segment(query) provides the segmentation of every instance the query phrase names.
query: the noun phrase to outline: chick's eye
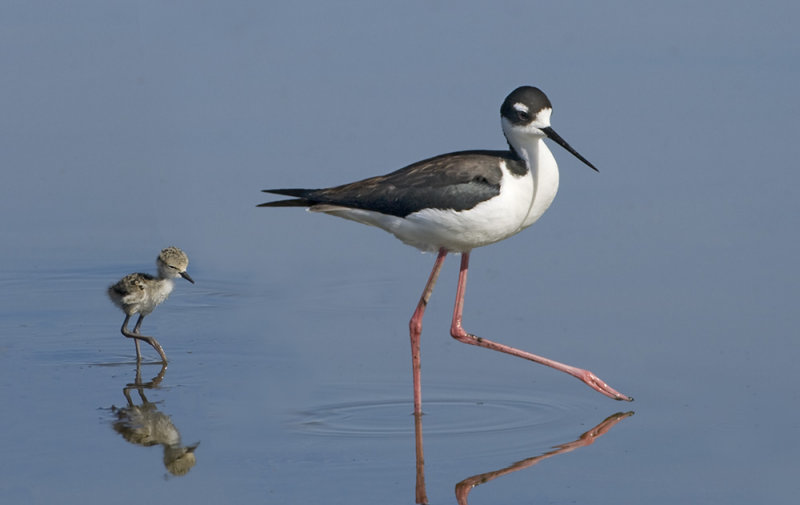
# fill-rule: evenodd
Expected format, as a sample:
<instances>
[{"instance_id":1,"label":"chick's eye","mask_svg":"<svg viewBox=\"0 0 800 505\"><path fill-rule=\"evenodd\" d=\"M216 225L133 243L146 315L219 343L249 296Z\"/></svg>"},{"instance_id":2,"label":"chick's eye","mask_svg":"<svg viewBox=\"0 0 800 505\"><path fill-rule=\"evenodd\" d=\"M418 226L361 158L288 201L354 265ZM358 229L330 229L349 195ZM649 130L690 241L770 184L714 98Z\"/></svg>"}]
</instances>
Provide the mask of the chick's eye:
<instances>
[{"instance_id":1,"label":"chick's eye","mask_svg":"<svg viewBox=\"0 0 800 505\"><path fill-rule=\"evenodd\" d=\"M530 120L530 116L529 112L525 111L517 111L517 115L519 120L522 121L528 121Z\"/></svg>"}]
</instances>

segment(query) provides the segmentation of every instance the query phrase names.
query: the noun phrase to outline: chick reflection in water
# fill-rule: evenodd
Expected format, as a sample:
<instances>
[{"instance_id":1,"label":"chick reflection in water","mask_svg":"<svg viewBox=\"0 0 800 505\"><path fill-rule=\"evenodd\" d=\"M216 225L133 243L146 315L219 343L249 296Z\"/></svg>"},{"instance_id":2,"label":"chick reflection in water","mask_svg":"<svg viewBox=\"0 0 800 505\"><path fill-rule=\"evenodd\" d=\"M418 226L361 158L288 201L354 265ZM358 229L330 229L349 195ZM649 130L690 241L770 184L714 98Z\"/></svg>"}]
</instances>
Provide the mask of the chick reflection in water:
<instances>
[{"instance_id":1,"label":"chick reflection in water","mask_svg":"<svg viewBox=\"0 0 800 505\"><path fill-rule=\"evenodd\" d=\"M159 411L156 405L148 400L144 393L144 389L151 389L158 386L164 376L166 369L164 364L159 374L148 383L142 383L140 369L137 365L135 382L126 386L123 390L128 406L121 408L112 407L112 411L116 417L112 427L130 443L147 447L161 444L163 448L163 463L169 473L175 476L182 476L188 473L196 463L195 450L200 443L189 446L182 446L180 434L168 415ZM142 401L141 405L135 405L130 392L135 389Z\"/></svg>"},{"instance_id":2,"label":"chick reflection in water","mask_svg":"<svg viewBox=\"0 0 800 505\"><path fill-rule=\"evenodd\" d=\"M469 477L456 484L455 491L458 505L468 505L467 498L472 489L497 478L535 465L544 460L553 456L566 453L592 444L596 439L610 431L618 423L635 413L631 411L613 414L594 427L580 435L576 440L555 446L552 450L536 456L519 461L501 469L480 474ZM417 458L416 503L421 504L428 504L425 487L421 416L415 414L416 454Z\"/></svg>"}]
</instances>

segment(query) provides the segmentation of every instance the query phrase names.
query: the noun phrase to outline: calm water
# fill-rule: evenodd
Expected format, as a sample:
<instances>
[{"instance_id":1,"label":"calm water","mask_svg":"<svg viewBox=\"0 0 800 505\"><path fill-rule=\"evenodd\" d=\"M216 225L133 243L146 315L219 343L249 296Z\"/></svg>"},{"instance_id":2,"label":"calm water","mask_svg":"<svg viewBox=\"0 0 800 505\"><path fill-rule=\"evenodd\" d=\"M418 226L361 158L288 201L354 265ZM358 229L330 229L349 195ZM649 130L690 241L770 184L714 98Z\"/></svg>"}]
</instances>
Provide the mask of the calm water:
<instances>
[{"instance_id":1,"label":"calm water","mask_svg":"<svg viewBox=\"0 0 800 505\"><path fill-rule=\"evenodd\" d=\"M303 3L281 6L244 2L163 6L156 2L55 5L46 10L11 2L0 7L2 169L0 273L0 503L137 503L154 500L211 503L690 503L794 503L800 490L797 464L800 395L795 378L799 358L797 201L796 83L800 70L795 4L695 7L626 5L626 17L588 1L565 7L510 3L449 6L421 3L389 8ZM375 229L294 209L256 209L263 187L324 186L384 172L444 151L503 147L496 109L507 92L523 82L542 86L555 104L554 127L601 170L597 175L553 145L562 173L562 188L551 210L530 231L473 253L463 326L476 334L589 369L637 401L615 403L562 373L456 342L448 334L459 258L449 256L428 310L423 331L423 417L414 419L407 323L434 261ZM171 298L144 322L143 330L159 339L171 361L163 370L151 348L137 370L133 344L118 333L123 316L105 297L105 287L130 271L154 272L157 251L172 243L188 252L194 285L178 280ZM146 439L139 427L156 427Z\"/></svg>"}]
</instances>

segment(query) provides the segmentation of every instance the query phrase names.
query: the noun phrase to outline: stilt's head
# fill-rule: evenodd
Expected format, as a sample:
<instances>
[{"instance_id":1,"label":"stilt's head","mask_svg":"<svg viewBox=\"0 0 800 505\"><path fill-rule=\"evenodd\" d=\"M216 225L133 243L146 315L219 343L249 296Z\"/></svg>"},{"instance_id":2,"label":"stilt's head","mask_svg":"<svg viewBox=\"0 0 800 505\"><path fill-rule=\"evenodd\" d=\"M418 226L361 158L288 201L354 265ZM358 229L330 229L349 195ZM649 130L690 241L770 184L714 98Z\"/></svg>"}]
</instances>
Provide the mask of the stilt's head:
<instances>
[{"instance_id":1,"label":"stilt's head","mask_svg":"<svg viewBox=\"0 0 800 505\"><path fill-rule=\"evenodd\" d=\"M574 149L550 127L550 118L552 111L552 106L546 95L536 87L523 86L516 89L508 95L501 107L502 127L510 148L519 156L524 159L528 159L527 146L545 137L553 140L597 172L597 169Z\"/></svg>"},{"instance_id":2,"label":"stilt's head","mask_svg":"<svg viewBox=\"0 0 800 505\"><path fill-rule=\"evenodd\" d=\"M157 260L157 264L160 277L165 278L174 278L180 276L192 283L195 283L186 271L189 263L188 257L181 249L171 246L162 250Z\"/></svg>"}]
</instances>

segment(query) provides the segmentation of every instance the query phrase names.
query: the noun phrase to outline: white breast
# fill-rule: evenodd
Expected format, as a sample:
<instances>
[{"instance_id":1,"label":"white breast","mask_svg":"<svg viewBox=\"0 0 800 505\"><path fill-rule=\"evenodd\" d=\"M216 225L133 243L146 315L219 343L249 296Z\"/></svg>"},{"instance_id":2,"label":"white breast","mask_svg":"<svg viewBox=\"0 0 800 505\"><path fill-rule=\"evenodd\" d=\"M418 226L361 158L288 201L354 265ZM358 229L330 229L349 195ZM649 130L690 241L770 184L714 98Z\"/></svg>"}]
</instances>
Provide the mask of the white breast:
<instances>
[{"instance_id":1,"label":"white breast","mask_svg":"<svg viewBox=\"0 0 800 505\"><path fill-rule=\"evenodd\" d=\"M153 311L155 307L167 299L173 289L174 285L173 281L170 279L156 279L148 287L145 291L146 296L139 308L138 312L143 315L147 315Z\"/></svg>"}]
</instances>

